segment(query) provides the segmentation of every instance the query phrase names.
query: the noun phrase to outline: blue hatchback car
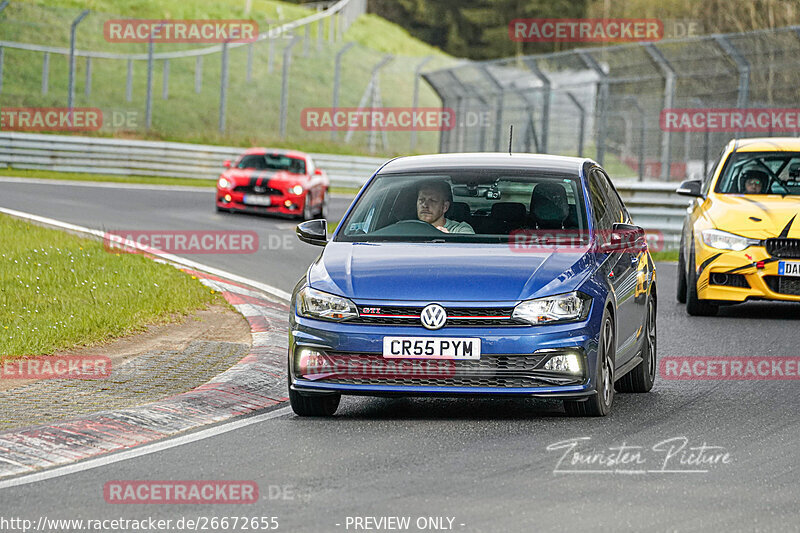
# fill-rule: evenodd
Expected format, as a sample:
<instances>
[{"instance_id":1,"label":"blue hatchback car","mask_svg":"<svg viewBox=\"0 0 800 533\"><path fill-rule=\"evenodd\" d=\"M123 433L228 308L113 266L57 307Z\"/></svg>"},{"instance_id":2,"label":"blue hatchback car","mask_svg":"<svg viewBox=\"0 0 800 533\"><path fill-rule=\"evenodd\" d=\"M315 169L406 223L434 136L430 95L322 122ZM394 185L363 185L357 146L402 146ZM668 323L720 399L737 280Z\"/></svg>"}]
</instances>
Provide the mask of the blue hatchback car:
<instances>
[{"instance_id":1,"label":"blue hatchback car","mask_svg":"<svg viewBox=\"0 0 800 533\"><path fill-rule=\"evenodd\" d=\"M336 411L342 394L378 396L521 396L562 399L568 415L604 416L610 412L615 392L647 392L652 388L656 372L656 274L642 228L635 226L605 171L590 159L526 154L462 153L397 158L383 165L366 183L329 240L325 220L312 220L297 226L301 241L326 247L294 289L291 303L288 366L290 402L296 414L303 416L330 416Z\"/></svg>"}]
</instances>

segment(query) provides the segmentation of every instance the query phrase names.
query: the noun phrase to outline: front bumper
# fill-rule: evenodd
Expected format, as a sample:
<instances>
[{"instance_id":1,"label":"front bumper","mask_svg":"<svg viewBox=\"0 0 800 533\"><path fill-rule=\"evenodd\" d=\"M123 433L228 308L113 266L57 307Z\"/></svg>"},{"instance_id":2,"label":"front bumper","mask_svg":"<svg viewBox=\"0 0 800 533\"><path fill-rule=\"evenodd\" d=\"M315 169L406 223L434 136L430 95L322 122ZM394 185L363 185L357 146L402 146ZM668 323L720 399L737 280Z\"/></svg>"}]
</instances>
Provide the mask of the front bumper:
<instances>
[{"instance_id":1,"label":"front bumper","mask_svg":"<svg viewBox=\"0 0 800 533\"><path fill-rule=\"evenodd\" d=\"M244 203L244 197L245 193L222 189L218 189L216 196L216 205L221 208L256 214L279 214L295 216L302 214L306 197L302 194L296 195L290 193L286 193L278 195L269 195L271 205L267 206L252 205Z\"/></svg>"},{"instance_id":2,"label":"front bumper","mask_svg":"<svg viewBox=\"0 0 800 533\"><path fill-rule=\"evenodd\" d=\"M800 301L800 291L796 290L794 283L788 285L792 278L778 275L780 261L799 261L797 260L776 258L769 255L763 246L752 246L742 251L728 251L711 248L700 242L695 242L696 266L699 272L697 277L698 287L698 295L700 299L732 303L738 303L750 300ZM749 287L743 287L720 284L725 278L724 273L729 281L732 275L742 276ZM793 278L798 281L796 286L800 289L800 278ZM783 281L779 278L789 278L789 281Z\"/></svg>"},{"instance_id":3,"label":"front bumper","mask_svg":"<svg viewBox=\"0 0 800 533\"><path fill-rule=\"evenodd\" d=\"M447 327L434 331L415 326L396 326L335 323L303 318L293 313L290 323L289 373L291 389L305 394L336 393L355 395L384 396L526 396L581 399L595 394L597 343L602 312L593 306L587 318L580 322L539 326L475 327ZM432 361L415 359L385 360L382 356L383 336L438 337L477 337L481 339L481 357L479 361L438 360L437 371L421 375L415 371L408 372L400 365ZM339 372L320 378L320 373L310 376L298 375L298 361L300 350L305 349L329 355L342 364L338 370L349 368L350 372ZM577 376L541 369L550 356L566 352L578 354L582 361L583 373ZM399 371L385 372L386 365L378 372L364 372L365 367L373 369L386 362Z\"/></svg>"}]
</instances>

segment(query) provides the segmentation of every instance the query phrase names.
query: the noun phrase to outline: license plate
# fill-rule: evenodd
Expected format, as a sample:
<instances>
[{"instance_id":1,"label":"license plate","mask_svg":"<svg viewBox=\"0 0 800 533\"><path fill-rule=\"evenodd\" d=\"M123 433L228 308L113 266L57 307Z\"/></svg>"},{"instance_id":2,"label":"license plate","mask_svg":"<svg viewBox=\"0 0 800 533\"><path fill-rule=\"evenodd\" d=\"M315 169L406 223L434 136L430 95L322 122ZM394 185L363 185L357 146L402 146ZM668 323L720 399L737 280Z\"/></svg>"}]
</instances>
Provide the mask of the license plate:
<instances>
[{"instance_id":1,"label":"license plate","mask_svg":"<svg viewBox=\"0 0 800 533\"><path fill-rule=\"evenodd\" d=\"M477 338L416 337L383 337L383 358L437 359L479 360L481 351L481 339Z\"/></svg>"},{"instance_id":2,"label":"license plate","mask_svg":"<svg viewBox=\"0 0 800 533\"><path fill-rule=\"evenodd\" d=\"M243 202L248 205L271 206L271 197L267 196L252 195L244 195Z\"/></svg>"},{"instance_id":3,"label":"license plate","mask_svg":"<svg viewBox=\"0 0 800 533\"><path fill-rule=\"evenodd\" d=\"M779 261L779 267L778 274L782 276L800 276L800 262Z\"/></svg>"}]
</instances>

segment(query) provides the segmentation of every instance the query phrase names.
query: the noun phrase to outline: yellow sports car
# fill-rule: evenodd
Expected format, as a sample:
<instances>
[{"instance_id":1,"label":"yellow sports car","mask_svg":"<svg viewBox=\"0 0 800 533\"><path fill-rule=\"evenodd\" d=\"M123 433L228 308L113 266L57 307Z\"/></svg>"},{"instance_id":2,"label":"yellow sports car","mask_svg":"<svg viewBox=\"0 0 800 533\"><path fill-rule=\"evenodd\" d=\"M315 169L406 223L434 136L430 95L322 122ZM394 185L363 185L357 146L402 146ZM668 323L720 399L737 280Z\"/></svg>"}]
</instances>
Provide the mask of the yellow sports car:
<instances>
[{"instance_id":1,"label":"yellow sports car","mask_svg":"<svg viewBox=\"0 0 800 533\"><path fill-rule=\"evenodd\" d=\"M691 315L715 315L720 305L740 303L748 300L761 299L800 302L800 196L800 138L761 138L731 141L724 149L705 180L691 180L682 182L676 193L693 197L684 223L680 246L677 297Z\"/></svg>"}]
</instances>

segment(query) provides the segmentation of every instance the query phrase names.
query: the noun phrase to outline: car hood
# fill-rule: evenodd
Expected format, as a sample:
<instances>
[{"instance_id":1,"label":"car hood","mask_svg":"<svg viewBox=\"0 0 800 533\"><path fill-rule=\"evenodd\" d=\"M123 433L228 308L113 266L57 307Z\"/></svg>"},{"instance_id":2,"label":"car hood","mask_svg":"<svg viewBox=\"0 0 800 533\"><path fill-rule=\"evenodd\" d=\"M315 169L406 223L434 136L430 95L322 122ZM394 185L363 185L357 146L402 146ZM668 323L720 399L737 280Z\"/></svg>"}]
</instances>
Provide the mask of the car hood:
<instances>
[{"instance_id":1,"label":"car hood","mask_svg":"<svg viewBox=\"0 0 800 533\"><path fill-rule=\"evenodd\" d=\"M559 252L555 253L531 253L512 251L509 246L497 244L413 243L352 243L330 242L309 271L310 285L314 288L358 300L379 300L436 302L471 301L500 301L507 302L575 290L587 276L594 261L592 254Z\"/></svg>"},{"instance_id":2,"label":"car hood","mask_svg":"<svg viewBox=\"0 0 800 533\"><path fill-rule=\"evenodd\" d=\"M254 185L256 181L261 180L261 185L270 181L296 181L304 176L285 171L271 170L239 169L229 169L223 175L229 179L235 180L237 184L247 184L253 182Z\"/></svg>"},{"instance_id":3,"label":"car hood","mask_svg":"<svg viewBox=\"0 0 800 533\"><path fill-rule=\"evenodd\" d=\"M800 217L795 218L800 212L800 200L797 196L763 195L744 196L740 195L715 195L709 198L711 203L706 212L716 228L746 237L760 239L779 236L787 229L786 237L800 238Z\"/></svg>"}]
</instances>

